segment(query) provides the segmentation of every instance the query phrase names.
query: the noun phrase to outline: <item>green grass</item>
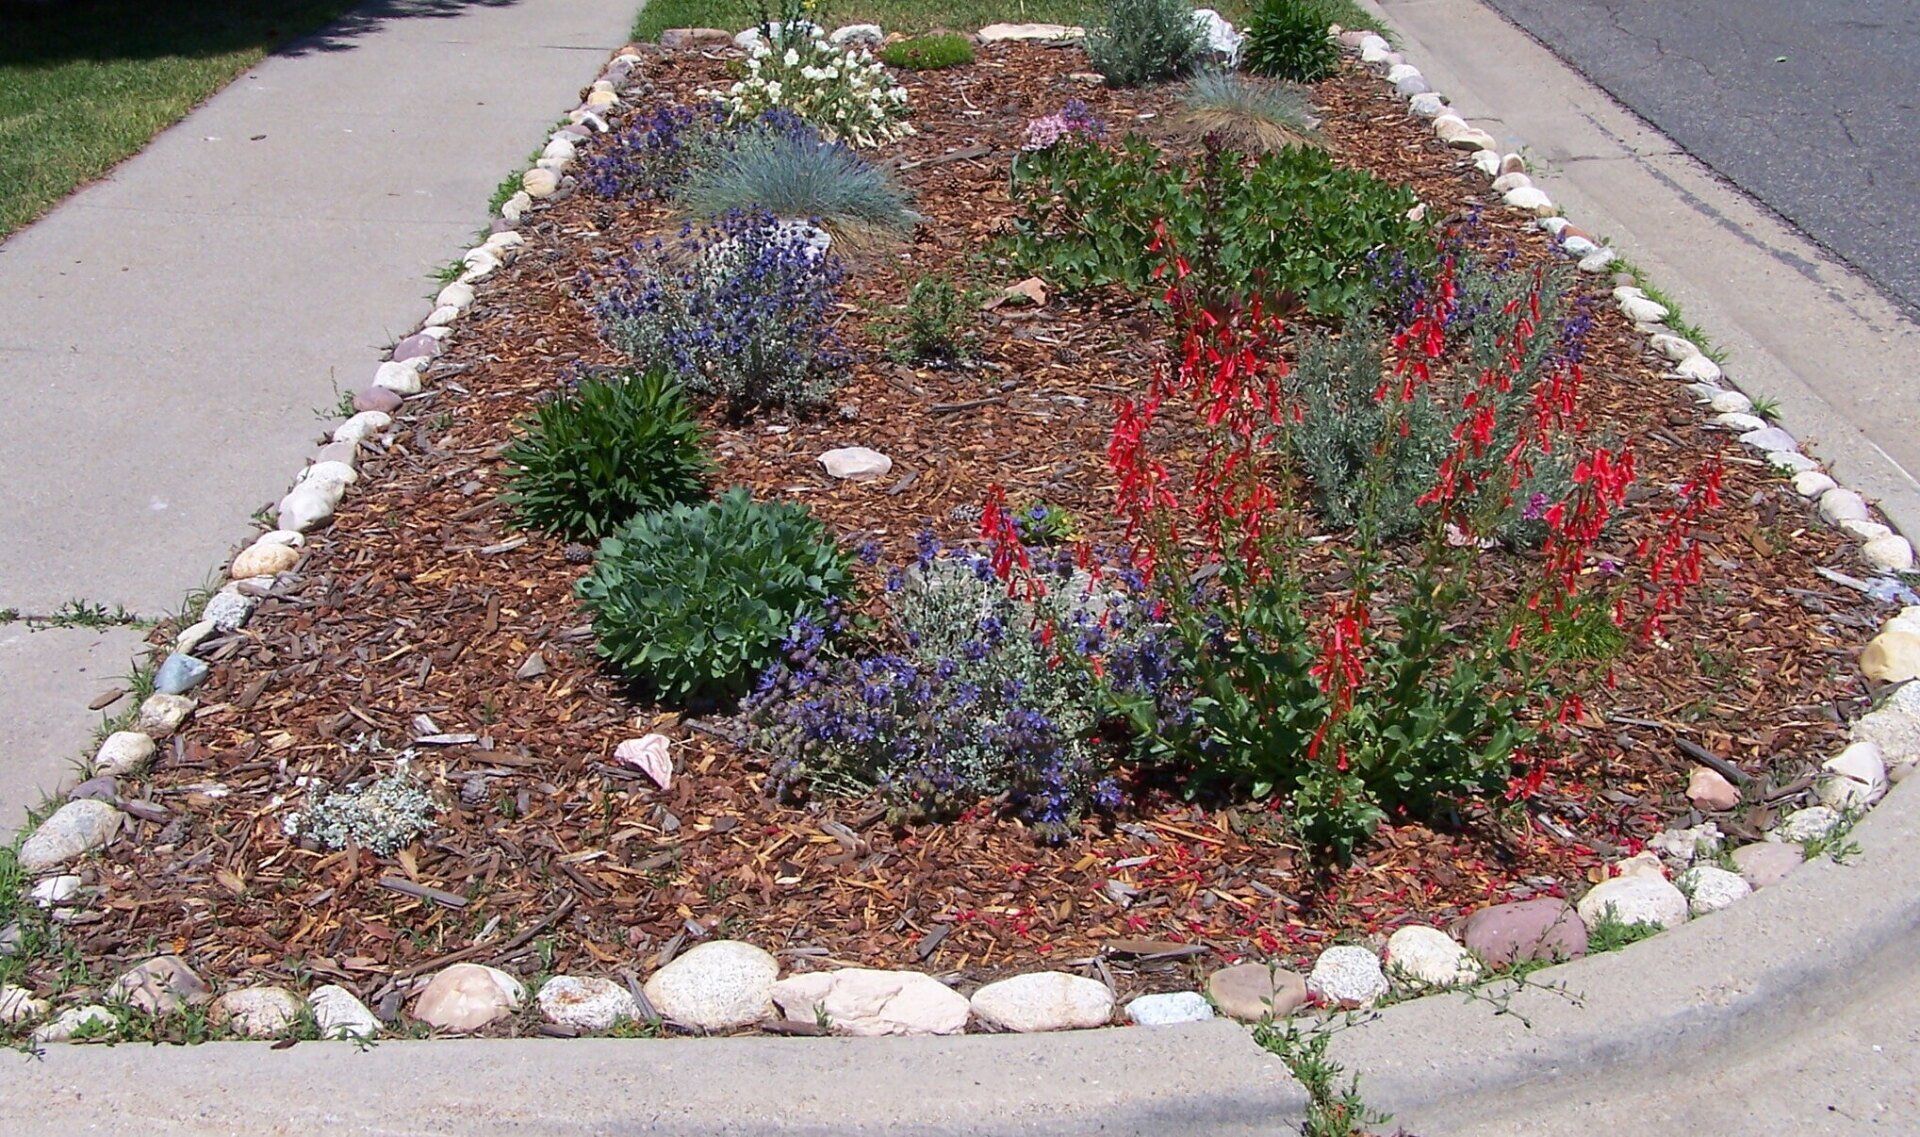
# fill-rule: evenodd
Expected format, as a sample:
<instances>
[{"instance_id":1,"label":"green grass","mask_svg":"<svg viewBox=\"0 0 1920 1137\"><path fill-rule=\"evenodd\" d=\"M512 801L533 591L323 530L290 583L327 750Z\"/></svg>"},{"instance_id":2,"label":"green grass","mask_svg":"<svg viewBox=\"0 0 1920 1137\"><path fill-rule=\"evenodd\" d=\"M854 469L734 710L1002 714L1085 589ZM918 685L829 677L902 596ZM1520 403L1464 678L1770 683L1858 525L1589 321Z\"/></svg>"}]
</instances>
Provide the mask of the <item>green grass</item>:
<instances>
[{"instance_id":1,"label":"green grass","mask_svg":"<svg viewBox=\"0 0 1920 1137\"><path fill-rule=\"evenodd\" d=\"M966 33L995 22L1082 25L1097 23L1104 5L1083 0L953 0L941 4L924 0L861 0L855 3L826 3L813 18L826 29L854 22L875 22L888 31L915 35L940 30ZM737 31L753 25L757 19L753 5L735 0L649 0L638 16L633 32L635 41L653 41L668 28L703 26ZM1212 6L1235 25L1242 24L1250 8L1247 0L1226 0ZM1349 2L1354 18L1350 26L1363 26L1364 12Z\"/></svg>"},{"instance_id":2,"label":"green grass","mask_svg":"<svg viewBox=\"0 0 1920 1137\"><path fill-rule=\"evenodd\" d=\"M1633 262L1624 257L1618 257L1612 267L1615 273L1629 273L1648 298L1668 309L1665 326L1674 334L1690 341L1708 358L1723 366L1729 361L1726 351L1712 342L1701 328L1686 318L1679 303L1651 282L1648 274Z\"/></svg>"},{"instance_id":3,"label":"green grass","mask_svg":"<svg viewBox=\"0 0 1920 1137\"><path fill-rule=\"evenodd\" d=\"M95 180L280 44L322 28L355 6L354 0L98 0L85 4L0 2L5 35L0 37L0 239L29 223L80 185ZM355 28L348 24L326 46L338 46Z\"/></svg>"}]
</instances>

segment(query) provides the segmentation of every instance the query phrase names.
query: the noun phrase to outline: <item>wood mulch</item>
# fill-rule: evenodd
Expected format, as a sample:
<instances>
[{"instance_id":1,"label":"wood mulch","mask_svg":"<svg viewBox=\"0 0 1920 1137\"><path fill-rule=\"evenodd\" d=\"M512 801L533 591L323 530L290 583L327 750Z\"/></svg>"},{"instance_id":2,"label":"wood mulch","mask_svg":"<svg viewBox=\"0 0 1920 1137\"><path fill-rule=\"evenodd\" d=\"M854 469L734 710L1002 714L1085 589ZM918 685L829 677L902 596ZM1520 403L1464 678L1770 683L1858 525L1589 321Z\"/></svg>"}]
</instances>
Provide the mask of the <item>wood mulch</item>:
<instances>
[{"instance_id":1,"label":"wood mulch","mask_svg":"<svg viewBox=\"0 0 1920 1137\"><path fill-rule=\"evenodd\" d=\"M1125 992L1192 983L1192 970L1253 954L1301 964L1330 940L1449 919L1488 902L1566 890L1668 824L1695 822L1682 793L1694 746L1745 770L1750 801L1802 783L1865 694L1850 659L1873 623L1867 603L1813 571L1851 568L1846 550L1780 481L1703 422L1595 281L1588 412L1608 432L1635 439L1644 482L1673 485L1716 447L1727 455L1726 505L1714 519L1707 576L1664 647L1635 646L1580 724L1557 791L1516 827L1481 818L1456 831L1393 824L1344 872L1320 876L1289 843L1274 813L1150 800L1050 848L1017 823L984 815L946 826L890 827L873 801L778 805L762 794L766 762L732 745L722 725L636 702L597 663L562 542L516 530L497 496L511 423L583 364L616 362L595 334L589 283L635 242L677 228L661 210L576 195L530 216L519 259L480 286L480 299L395 425L393 446L366 455L362 480L246 630L217 642L200 712L135 792L154 804L95 868L106 904L71 930L86 958L114 965L161 947L224 981L338 982L391 1007L408 980L456 958L533 972L639 973L701 937L745 938L803 965L915 967L972 982L1039 965L1103 968ZM1079 97L1117 127L1161 132L1172 101L1163 91L1111 91L1068 78L1085 64L1077 51L1000 45L964 69L907 75L918 134L885 151L928 220L909 246L866 254L852 265L843 330L864 351L831 414L711 422L722 482L805 503L851 543L876 539L897 562L923 527L962 540L987 484L1068 509L1099 540L1113 490L1103 463L1112 397L1142 388L1161 349L1151 311L1121 295L1096 294L982 314L978 367L940 372L886 363L870 325L920 274L962 264L1007 223L1008 165L1028 120ZM1378 80L1351 68L1317 89L1338 159L1408 184L1441 216L1485 209L1479 240L1533 262L1551 257L1543 236L1505 210L1463 156L1435 142ZM392 857L305 849L281 830L313 777L334 787L377 772L405 747L445 811L430 836ZM651 55L643 71L654 99L681 97L723 75L721 56ZM671 735L678 778L669 793L610 759L618 742L651 729ZM815 461L829 447L865 444L890 454L894 472L878 483L832 484ZM1787 798L1720 824L1750 837Z\"/></svg>"}]
</instances>

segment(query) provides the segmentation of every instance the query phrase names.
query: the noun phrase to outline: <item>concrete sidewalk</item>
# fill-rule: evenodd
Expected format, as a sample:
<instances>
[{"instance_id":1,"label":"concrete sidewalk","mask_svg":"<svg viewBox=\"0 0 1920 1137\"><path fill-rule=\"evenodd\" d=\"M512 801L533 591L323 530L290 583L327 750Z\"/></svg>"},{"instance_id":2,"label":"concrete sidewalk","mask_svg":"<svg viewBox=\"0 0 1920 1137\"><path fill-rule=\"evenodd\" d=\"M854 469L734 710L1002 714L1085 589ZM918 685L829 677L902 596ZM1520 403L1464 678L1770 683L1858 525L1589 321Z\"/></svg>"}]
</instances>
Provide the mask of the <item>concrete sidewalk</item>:
<instances>
[{"instance_id":1,"label":"concrete sidewalk","mask_svg":"<svg viewBox=\"0 0 1920 1137\"><path fill-rule=\"evenodd\" d=\"M336 27L262 62L135 157L0 246L0 386L8 399L0 428L0 608L47 615L72 598L163 616L218 568L255 511L282 493L323 427L315 412L371 378L381 350L427 313L431 270L458 254L486 223L485 204L497 182L520 166L611 50L624 43L638 0L389 0L364 6ZM30 631L20 622L0 627L0 835L66 771L101 718L87 704L124 672L141 636L131 629Z\"/></svg>"}]
</instances>

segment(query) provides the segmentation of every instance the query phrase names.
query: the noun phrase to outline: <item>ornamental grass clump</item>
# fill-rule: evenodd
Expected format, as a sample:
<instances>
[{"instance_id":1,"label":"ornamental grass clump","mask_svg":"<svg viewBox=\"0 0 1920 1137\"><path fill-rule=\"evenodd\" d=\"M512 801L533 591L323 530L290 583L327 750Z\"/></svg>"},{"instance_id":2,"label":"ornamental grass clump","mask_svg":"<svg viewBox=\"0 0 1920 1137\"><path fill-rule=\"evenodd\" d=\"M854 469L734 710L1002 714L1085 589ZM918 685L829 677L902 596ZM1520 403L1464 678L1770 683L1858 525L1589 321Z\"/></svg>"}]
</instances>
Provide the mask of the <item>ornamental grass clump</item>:
<instances>
[{"instance_id":1,"label":"ornamental grass clump","mask_svg":"<svg viewBox=\"0 0 1920 1137\"><path fill-rule=\"evenodd\" d=\"M1719 501L1720 465L1711 458L1655 505L1629 506L1633 452L1589 438L1581 408L1583 372L1577 355L1553 351L1525 397L1510 397L1543 329L1542 278L1523 273L1484 346L1474 348L1453 263L1442 257L1385 349L1390 362L1372 396L1386 419L1385 446L1427 387L1447 383L1454 393L1431 408L1449 423L1446 448L1417 500L1421 525L1402 543L1314 533L1298 505L1309 492L1290 440L1299 402L1280 349L1284 328L1258 295L1231 300L1200 289L1218 240L1183 251L1162 226L1157 238L1175 343L1145 394L1118 402L1108 455L1143 603L1171 648L1155 647L1165 682L1107 688L1132 727L1140 761L1180 781L1191 795L1280 800L1303 843L1344 859L1387 818L1436 822L1533 796L1551 781L1557 732L1583 715L1581 693L1603 680L1588 649L1596 620L1654 638L1701 575L1700 521ZM1536 556L1497 556L1498 530L1541 464L1562 454L1573 460L1564 493L1538 509L1544 536ZM1124 646L1083 657L1090 681L1135 670ZM996 557L995 571L1018 594L1035 588L1013 559ZM1017 543L1017 532L1007 523L982 533L996 547ZM1629 512L1638 540L1620 533Z\"/></svg>"},{"instance_id":2,"label":"ornamental grass clump","mask_svg":"<svg viewBox=\"0 0 1920 1137\"><path fill-rule=\"evenodd\" d=\"M1311 103L1303 91L1287 85L1250 79L1236 72L1210 69L1199 73L1187 83L1178 120L1193 139L1216 134L1228 146L1254 153L1268 152L1295 145L1319 145L1318 121Z\"/></svg>"},{"instance_id":3,"label":"ornamental grass clump","mask_svg":"<svg viewBox=\"0 0 1920 1137\"><path fill-rule=\"evenodd\" d=\"M825 251L824 234L806 225L781 222L767 214L735 214L696 234L689 231L676 251L657 245L623 268L624 280L601 298L598 311L606 339L641 367L669 367L690 393L725 400L736 417L759 407L807 409L825 402L842 381L849 358L836 332L837 290L845 274L838 259Z\"/></svg>"},{"instance_id":4,"label":"ornamental grass clump","mask_svg":"<svg viewBox=\"0 0 1920 1137\"><path fill-rule=\"evenodd\" d=\"M846 146L827 140L785 112L774 112L731 133L724 145L712 149L706 161L690 172L676 195L679 205L696 218L709 219L743 211L763 211L784 219L816 223L838 243L860 246L897 238L910 230L918 218L908 207L908 196L887 173L861 159Z\"/></svg>"},{"instance_id":5,"label":"ornamental grass clump","mask_svg":"<svg viewBox=\"0 0 1920 1137\"><path fill-rule=\"evenodd\" d=\"M1337 68L1341 50L1328 31L1342 13L1328 0L1262 0L1247 23L1241 59L1244 69L1254 74L1300 83L1317 83L1331 75Z\"/></svg>"},{"instance_id":6,"label":"ornamental grass clump","mask_svg":"<svg viewBox=\"0 0 1920 1137\"><path fill-rule=\"evenodd\" d=\"M745 693L757 675L778 660L781 643L797 621L823 619L833 602L848 595L853 583L848 561L827 530L800 505L754 501L745 488L736 488L714 501L642 514L601 543L592 572L577 585L577 594L591 616L600 654L622 674L659 699L673 703L732 698Z\"/></svg>"},{"instance_id":7,"label":"ornamental grass clump","mask_svg":"<svg viewBox=\"0 0 1920 1137\"><path fill-rule=\"evenodd\" d=\"M749 122L769 109L788 109L816 127L825 139L863 148L882 146L912 134L907 92L865 48L834 46L820 27L795 21L772 28L749 50L745 76L724 90L699 90L698 96L719 101L732 123Z\"/></svg>"},{"instance_id":8,"label":"ornamental grass clump","mask_svg":"<svg viewBox=\"0 0 1920 1137\"><path fill-rule=\"evenodd\" d=\"M1041 840L1062 841L1086 813L1116 808L1122 797L1114 767L1122 754L1098 732L1109 712L1100 690L1063 658L1068 653L1106 652L1115 638L1127 640L1132 658L1146 658L1118 594L1100 586L1067 555L1035 562L1021 549L1021 561L1044 588L1014 597L997 579L991 558L962 550L944 550L928 535L912 568L891 574L886 599L886 648L869 655L844 654L828 633L839 626L803 622L784 646L782 664L766 673L747 708L757 748L773 756L774 789L792 799L807 791L852 795L877 793L890 803L895 821L946 821L989 800L1032 826Z\"/></svg>"},{"instance_id":9,"label":"ornamental grass clump","mask_svg":"<svg viewBox=\"0 0 1920 1137\"><path fill-rule=\"evenodd\" d=\"M1192 69L1206 47L1204 27L1196 22L1192 5L1185 0L1109 0L1101 23L1087 32L1084 48L1091 64L1110 87L1133 87L1180 76Z\"/></svg>"},{"instance_id":10,"label":"ornamental grass clump","mask_svg":"<svg viewBox=\"0 0 1920 1137\"><path fill-rule=\"evenodd\" d=\"M522 526L580 541L601 538L638 513L705 497L705 479L713 466L704 449L704 434L676 378L660 367L641 372L625 371L587 377L536 410L524 424L525 432L506 452L507 500Z\"/></svg>"}]
</instances>

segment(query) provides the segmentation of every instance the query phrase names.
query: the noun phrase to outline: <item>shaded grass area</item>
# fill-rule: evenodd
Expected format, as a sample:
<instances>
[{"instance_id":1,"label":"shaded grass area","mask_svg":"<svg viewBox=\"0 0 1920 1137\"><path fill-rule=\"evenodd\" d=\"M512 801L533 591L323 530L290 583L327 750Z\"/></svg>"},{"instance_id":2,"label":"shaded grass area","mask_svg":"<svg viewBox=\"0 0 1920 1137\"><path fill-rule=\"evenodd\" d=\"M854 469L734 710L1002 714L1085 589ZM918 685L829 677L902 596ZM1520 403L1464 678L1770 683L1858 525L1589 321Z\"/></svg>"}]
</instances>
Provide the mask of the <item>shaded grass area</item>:
<instances>
[{"instance_id":1,"label":"shaded grass area","mask_svg":"<svg viewBox=\"0 0 1920 1137\"><path fill-rule=\"evenodd\" d=\"M27 224L79 186L97 178L275 48L325 27L357 8L363 9L348 24L309 46L317 51L342 48L346 38L388 16L453 14L460 4L359 3L353 0L89 0L47 3L0 1L0 239Z\"/></svg>"},{"instance_id":2,"label":"shaded grass area","mask_svg":"<svg viewBox=\"0 0 1920 1137\"><path fill-rule=\"evenodd\" d=\"M1104 5L1085 0L860 0L824 4L813 18L825 28L853 22L876 22L888 31L915 34L938 30L969 32L995 22L1081 24L1097 23ZM638 16L633 35L635 41L651 41L667 28L701 26L739 30L754 24L758 19L756 7L748 0L649 0ZM1210 6L1235 23L1243 21L1251 7L1247 0L1223 0Z\"/></svg>"}]
</instances>

